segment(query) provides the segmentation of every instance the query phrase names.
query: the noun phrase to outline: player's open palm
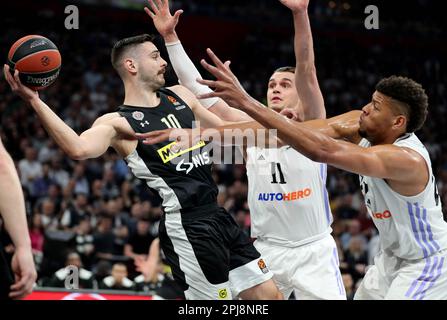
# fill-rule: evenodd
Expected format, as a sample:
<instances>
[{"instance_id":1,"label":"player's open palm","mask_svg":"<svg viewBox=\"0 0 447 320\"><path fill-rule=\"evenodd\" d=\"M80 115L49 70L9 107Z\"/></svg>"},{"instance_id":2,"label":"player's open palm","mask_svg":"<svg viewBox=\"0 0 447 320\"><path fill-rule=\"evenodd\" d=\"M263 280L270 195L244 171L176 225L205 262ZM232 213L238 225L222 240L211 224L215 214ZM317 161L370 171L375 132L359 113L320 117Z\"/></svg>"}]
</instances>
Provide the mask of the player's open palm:
<instances>
[{"instance_id":1,"label":"player's open palm","mask_svg":"<svg viewBox=\"0 0 447 320\"><path fill-rule=\"evenodd\" d=\"M19 71L15 69L14 75L11 74L9 66L5 64L4 67L4 75L6 80L10 86L13 92L18 95L25 101L29 102L34 99L39 97L38 92L27 87L21 83L19 76Z\"/></svg>"},{"instance_id":2,"label":"player's open palm","mask_svg":"<svg viewBox=\"0 0 447 320\"><path fill-rule=\"evenodd\" d=\"M212 80L196 79L199 83L214 89L214 92L203 94L196 96L200 99L206 99L212 97L218 97L223 99L230 107L239 108L246 100L251 98L244 89L237 78L230 69L229 62L223 63L214 53L211 49L207 49L207 53L215 65L208 64L203 58L201 61L202 66L216 78L216 81Z\"/></svg>"},{"instance_id":3,"label":"player's open palm","mask_svg":"<svg viewBox=\"0 0 447 320\"><path fill-rule=\"evenodd\" d=\"M178 23L180 15L183 13L183 10L177 10L172 16L169 7L169 0L148 0L151 9L145 7L144 9L147 14L152 18L154 25L159 33L163 36L175 32L175 28Z\"/></svg>"},{"instance_id":4,"label":"player's open palm","mask_svg":"<svg viewBox=\"0 0 447 320\"><path fill-rule=\"evenodd\" d=\"M280 0L280 2L294 12L301 12L307 10L309 4L309 0Z\"/></svg>"}]
</instances>

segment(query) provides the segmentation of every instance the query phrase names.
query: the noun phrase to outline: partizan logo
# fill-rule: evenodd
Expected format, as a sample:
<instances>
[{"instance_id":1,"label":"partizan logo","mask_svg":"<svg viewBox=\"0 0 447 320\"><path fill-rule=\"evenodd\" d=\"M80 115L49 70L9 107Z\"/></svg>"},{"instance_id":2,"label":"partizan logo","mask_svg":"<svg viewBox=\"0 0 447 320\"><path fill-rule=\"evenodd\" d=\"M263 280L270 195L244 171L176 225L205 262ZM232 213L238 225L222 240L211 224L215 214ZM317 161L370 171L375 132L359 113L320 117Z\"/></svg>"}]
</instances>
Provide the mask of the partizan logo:
<instances>
[{"instance_id":1,"label":"partizan logo","mask_svg":"<svg viewBox=\"0 0 447 320\"><path fill-rule=\"evenodd\" d=\"M263 259L261 259L258 261L258 265L261 270L264 274L268 272L268 269Z\"/></svg>"},{"instance_id":2,"label":"partizan logo","mask_svg":"<svg viewBox=\"0 0 447 320\"><path fill-rule=\"evenodd\" d=\"M144 114L142 112L138 111L134 111L132 114L132 116L135 120L140 121L144 118Z\"/></svg>"},{"instance_id":3,"label":"partizan logo","mask_svg":"<svg viewBox=\"0 0 447 320\"><path fill-rule=\"evenodd\" d=\"M226 299L228 295L226 287L225 289L220 289L218 293L219 300L220 299Z\"/></svg>"}]
</instances>

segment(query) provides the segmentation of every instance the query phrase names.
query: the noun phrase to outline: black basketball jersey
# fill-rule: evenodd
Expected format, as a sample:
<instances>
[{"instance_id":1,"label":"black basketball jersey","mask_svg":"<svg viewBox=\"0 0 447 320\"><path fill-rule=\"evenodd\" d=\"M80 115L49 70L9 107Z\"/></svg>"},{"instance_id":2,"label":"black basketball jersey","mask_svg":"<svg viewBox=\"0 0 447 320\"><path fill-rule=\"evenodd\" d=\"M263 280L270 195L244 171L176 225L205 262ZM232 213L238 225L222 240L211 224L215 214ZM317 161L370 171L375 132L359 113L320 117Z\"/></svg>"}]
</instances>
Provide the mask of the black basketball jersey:
<instances>
[{"instance_id":1,"label":"black basketball jersey","mask_svg":"<svg viewBox=\"0 0 447 320\"><path fill-rule=\"evenodd\" d=\"M124 159L136 177L142 180L159 194L163 200L163 205L165 212L180 212L215 203L218 191L217 187L211 175L211 157L205 147L205 143L201 142L190 148L174 154L169 148L176 142L166 141L153 145L146 145L139 141L136 150ZM118 112L121 116L125 117L135 132L140 133L171 128L193 128L195 117L191 109L183 100L170 90L163 88L157 91L161 103L155 107L138 107L123 105L119 107Z\"/></svg>"}]
</instances>

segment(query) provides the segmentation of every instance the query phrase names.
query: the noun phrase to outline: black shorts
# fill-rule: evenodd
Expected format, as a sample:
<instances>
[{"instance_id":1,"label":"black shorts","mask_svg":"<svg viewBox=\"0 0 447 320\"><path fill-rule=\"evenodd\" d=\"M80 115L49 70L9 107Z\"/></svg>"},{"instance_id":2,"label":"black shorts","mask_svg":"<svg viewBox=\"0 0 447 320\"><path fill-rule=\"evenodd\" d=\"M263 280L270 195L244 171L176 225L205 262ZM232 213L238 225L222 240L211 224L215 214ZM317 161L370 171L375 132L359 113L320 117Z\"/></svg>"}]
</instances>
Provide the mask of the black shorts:
<instances>
[{"instance_id":1,"label":"black shorts","mask_svg":"<svg viewBox=\"0 0 447 320\"><path fill-rule=\"evenodd\" d=\"M272 277L260 255L253 245L249 238L236 223L232 216L223 209L214 204L196 208L190 212L166 213L161 220L159 232L160 243L168 263L171 267L174 277L184 290L186 299L231 299L244 290L266 281Z\"/></svg>"},{"instance_id":2,"label":"black shorts","mask_svg":"<svg viewBox=\"0 0 447 320\"><path fill-rule=\"evenodd\" d=\"M6 254L3 247L1 243L0 244L0 300L4 300L9 299L10 287L14 282L13 275L10 264L10 261L7 259Z\"/></svg>"}]
</instances>

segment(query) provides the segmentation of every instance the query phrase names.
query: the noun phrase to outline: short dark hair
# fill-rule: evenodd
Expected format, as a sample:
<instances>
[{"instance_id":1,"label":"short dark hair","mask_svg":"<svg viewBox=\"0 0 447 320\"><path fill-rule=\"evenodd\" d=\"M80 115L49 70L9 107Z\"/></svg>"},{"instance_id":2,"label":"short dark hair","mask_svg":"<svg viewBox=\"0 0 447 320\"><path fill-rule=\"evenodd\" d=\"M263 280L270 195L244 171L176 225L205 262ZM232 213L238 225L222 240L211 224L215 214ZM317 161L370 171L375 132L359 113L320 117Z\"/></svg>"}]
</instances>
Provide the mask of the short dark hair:
<instances>
[{"instance_id":1,"label":"short dark hair","mask_svg":"<svg viewBox=\"0 0 447 320\"><path fill-rule=\"evenodd\" d=\"M406 130L408 133L412 133L420 129L425 122L428 112L428 98L422 85L409 78L398 76L391 76L380 81L376 86L377 91L402 103L407 112L407 126Z\"/></svg>"},{"instance_id":2,"label":"short dark hair","mask_svg":"<svg viewBox=\"0 0 447 320\"><path fill-rule=\"evenodd\" d=\"M290 72L294 74L295 72L295 67L289 66L283 66L285 67L281 67L275 70L274 73L279 72Z\"/></svg>"},{"instance_id":3,"label":"short dark hair","mask_svg":"<svg viewBox=\"0 0 447 320\"><path fill-rule=\"evenodd\" d=\"M151 35L147 34L139 35L122 39L116 42L112 48L111 57L111 61L114 68L118 71L120 60L125 52L130 49L136 46L145 42L154 42L155 37Z\"/></svg>"}]
</instances>

